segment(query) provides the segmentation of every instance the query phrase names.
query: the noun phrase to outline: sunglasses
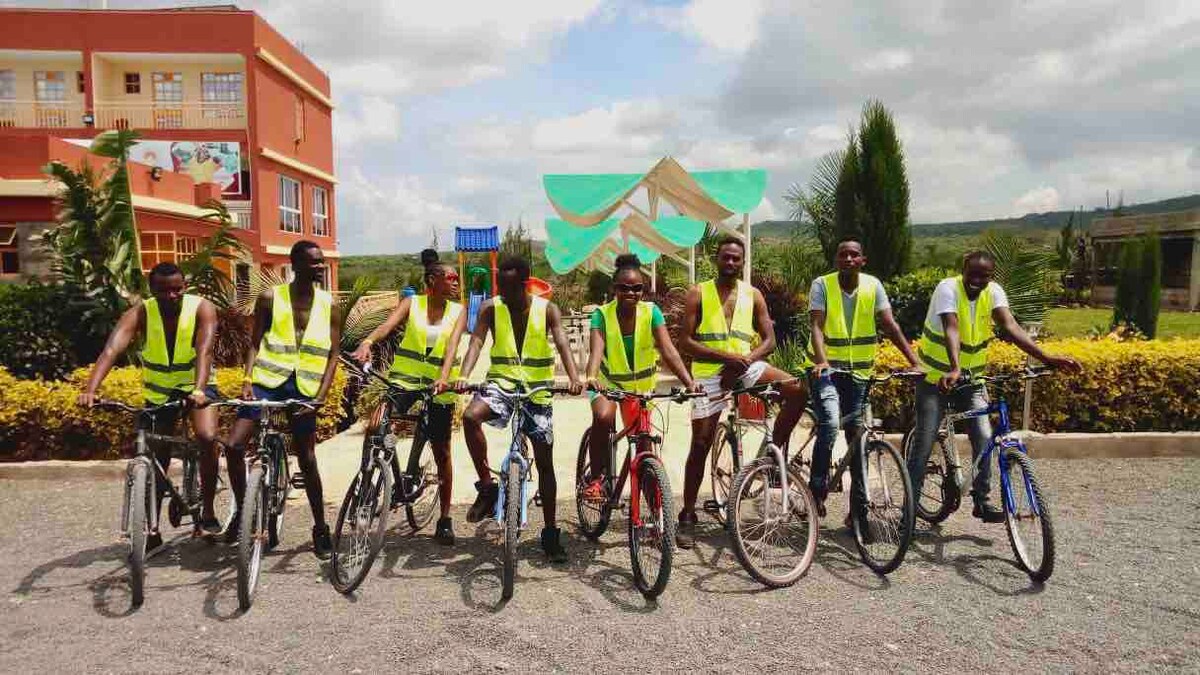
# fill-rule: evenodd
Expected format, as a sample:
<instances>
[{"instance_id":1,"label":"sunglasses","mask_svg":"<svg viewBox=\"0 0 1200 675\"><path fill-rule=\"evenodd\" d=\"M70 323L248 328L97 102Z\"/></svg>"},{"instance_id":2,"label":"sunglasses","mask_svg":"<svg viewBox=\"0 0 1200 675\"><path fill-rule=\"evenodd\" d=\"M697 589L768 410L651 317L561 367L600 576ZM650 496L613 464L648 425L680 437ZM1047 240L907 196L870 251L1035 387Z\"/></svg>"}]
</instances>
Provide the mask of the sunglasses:
<instances>
[{"instance_id":1,"label":"sunglasses","mask_svg":"<svg viewBox=\"0 0 1200 675\"><path fill-rule=\"evenodd\" d=\"M614 285L616 292L637 293L642 293L644 289L644 284L625 284L619 283Z\"/></svg>"},{"instance_id":2,"label":"sunglasses","mask_svg":"<svg viewBox=\"0 0 1200 675\"><path fill-rule=\"evenodd\" d=\"M458 274L453 272L449 272L442 275L443 279L448 282L457 282L460 278Z\"/></svg>"}]
</instances>

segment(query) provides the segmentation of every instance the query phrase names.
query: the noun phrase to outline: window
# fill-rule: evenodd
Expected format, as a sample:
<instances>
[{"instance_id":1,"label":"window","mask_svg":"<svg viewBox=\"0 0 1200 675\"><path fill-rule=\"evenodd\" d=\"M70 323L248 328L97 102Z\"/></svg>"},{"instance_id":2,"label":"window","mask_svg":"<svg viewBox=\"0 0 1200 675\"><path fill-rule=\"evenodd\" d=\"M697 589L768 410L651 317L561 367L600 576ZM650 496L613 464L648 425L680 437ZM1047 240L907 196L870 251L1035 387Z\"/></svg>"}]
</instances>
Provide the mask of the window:
<instances>
[{"instance_id":1,"label":"window","mask_svg":"<svg viewBox=\"0 0 1200 675\"><path fill-rule=\"evenodd\" d=\"M141 93L141 87L140 72L126 72L124 75L124 85L126 94L132 94L136 95Z\"/></svg>"},{"instance_id":2,"label":"window","mask_svg":"<svg viewBox=\"0 0 1200 675\"><path fill-rule=\"evenodd\" d=\"M202 73L201 81L202 87L202 100L207 103L241 103L243 99L242 94L243 73Z\"/></svg>"},{"instance_id":3,"label":"window","mask_svg":"<svg viewBox=\"0 0 1200 675\"><path fill-rule=\"evenodd\" d=\"M318 236L329 236L328 219L328 193L325 188L313 186L312 215L312 234Z\"/></svg>"},{"instance_id":4,"label":"window","mask_svg":"<svg viewBox=\"0 0 1200 675\"><path fill-rule=\"evenodd\" d=\"M14 100L16 97L16 80L15 71L8 69L0 69L0 99L9 100Z\"/></svg>"},{"instance_id":5,"label":"window","mask_svg":"<svg viewBox=\"0 0 1200 675\"><path fill-rule=\"evenodd\" d=\"M295 98L294 109L294 142L299 143L305 140L305 111L303 99L298 94Z\"/></svg>"},{"instance_id":6,"label":"window","mask_svg":"<svg viewBox=\"0 0 1200 675\"><path fill-rule=\"evenodd\" d=\"M183 81L182 74L178 72L154 72L152 76L153 90L153 99L157 102L183 102Z\"/></svg>"},{"instance_id":7,"label":"window","mask_svg":"<svg viewBox=\"0 0 1200 675\"><path fill-rule=\"evenodd\" d=\"M81 94L85 93L85 79L83 71L77 71L76 75L77 87L77 93Z\"/></svg>"},{"instance_id":8,"label":"window","mask_svg":"<svg viewBox=\"0 0 1200 675\"><path fill-rule=\"evenodd\" d=\"M286 176L279 175L279 193L280 227L282 231L293 233L302 233L301 186L299 182Z\"/></svg>"},{"instance_id":9,"label":"window","mask_svg":"<svg viewBox=\"0 0 1200 675\"><path fill-rule=\"evenodd\" d=\"M177 261L185 260L192 257L197 253L198 243L196 237L180 236L175 239L175 249Z\"/></svg>"},{"instance_id":10,"label":"window","mask_svg":"<svg viewBox=\"0 0 1200 675\"><path fill-rule=\"evenodd\" d=\"M65 100L65 71L35 71L35 99L40 102L56 102Z\"/></svg>"},{"instance_id":11,"label":"window","mask_svg":"<svg viewBox=\"0 0 1200 675\"><path fill-rule=\"evenodd\" d=\"M16 227L11 225L0 226L0 275L15 275L20 273L20 259L16 234Z\"/></svg>"},{"instance_id":12,"label":"window","mask_svg":"<svg viewBox=\"0 0 1200 675\"><path fill-rule=\"evenodd\" d=\"M146 232L141 234L141 259L143 270L148 271L161 262L176 262L176 251L175 234L171 232Z\"/></svg>"}]
</instances>

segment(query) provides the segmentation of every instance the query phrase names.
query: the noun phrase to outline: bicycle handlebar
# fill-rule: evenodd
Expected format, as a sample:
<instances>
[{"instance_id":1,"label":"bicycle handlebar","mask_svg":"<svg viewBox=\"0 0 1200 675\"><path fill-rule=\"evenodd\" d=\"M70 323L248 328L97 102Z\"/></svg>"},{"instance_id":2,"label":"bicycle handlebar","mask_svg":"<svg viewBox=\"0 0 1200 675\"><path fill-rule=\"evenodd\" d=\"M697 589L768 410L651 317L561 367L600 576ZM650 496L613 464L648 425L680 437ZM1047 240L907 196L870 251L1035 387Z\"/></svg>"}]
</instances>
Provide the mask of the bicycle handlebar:
<instances>
[{"instance_id":1,"label":"bicycle handlebar","mask_svg":"<svg viewBox=\"0 0 1200 675\"><path fill-rule=\"evenodd\" d=\"M264 409L303 408L314 411L318 408L313 402L299 399L289 399L282 401L252 400L234 399L226 399L215 402L211 406L224 407L232 406L260 408Z\"/></svg>"},{"instance_id":2,"label":"bicycle handlebar","mask_svg":"<svg viewBox=\"0 0 1200 675\"><path fill-rule=\"evenodd\" d=\"M170 401L166 403L162 404L143 406L133 406L117 400L101 399L95 401L92 407L113 409L134 414L147 413L153 413L164 410L183 407L187 401L183 400Z\"/></svg>"},{"instance_id":3,"label":"bicycle handlebar","mask_svg":"<svg viewBox=\"0 0 1200 675\"><path fill-rule=\"evenodd\" d=\"M870 378L871 383L880 383L888 381L894 378L910 379L923 378L926 374L921 371L903 369L891 371L883 375L873 374ZM833 374L838 374L855 375L852 371L830 367L824 371Z\"/></svg>"},{"instance_id":4,"label":"bicycle handlebar","mask_svg":"<svg viewBox=\"0 0 1200 675\"><path fill-rule=\"evenodd\" d=\"M645 401L664 399L670 399L681 403L688 399L706 396L705 392L691 392L678 388L673 388L668 392L653 392L645 394L612 389L591 389L597 393L615 401L630 399Z\"/></svg>"}]
</instances>

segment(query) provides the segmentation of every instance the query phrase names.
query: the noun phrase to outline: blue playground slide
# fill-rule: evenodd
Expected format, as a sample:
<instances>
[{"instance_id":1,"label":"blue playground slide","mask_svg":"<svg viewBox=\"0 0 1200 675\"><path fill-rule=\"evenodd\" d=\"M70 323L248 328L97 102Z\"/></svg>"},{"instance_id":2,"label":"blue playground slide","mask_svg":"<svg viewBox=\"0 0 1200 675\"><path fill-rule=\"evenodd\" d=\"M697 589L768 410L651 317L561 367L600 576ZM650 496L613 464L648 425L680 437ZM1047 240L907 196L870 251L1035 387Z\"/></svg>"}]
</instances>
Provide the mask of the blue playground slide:
<instances>
[{"instance_id":1,"label":"blue playground slide","mask_svg":"<svg viewBox=\"0 0 1200 675\"><path fill-rule=\"evenodd\" d=\"M487 294L480 292L473 292L468 294L468 305L467 309L468 313L468 331L473 331L480 308L482 304L487 298Z\"/></svg>"}]
</instances>

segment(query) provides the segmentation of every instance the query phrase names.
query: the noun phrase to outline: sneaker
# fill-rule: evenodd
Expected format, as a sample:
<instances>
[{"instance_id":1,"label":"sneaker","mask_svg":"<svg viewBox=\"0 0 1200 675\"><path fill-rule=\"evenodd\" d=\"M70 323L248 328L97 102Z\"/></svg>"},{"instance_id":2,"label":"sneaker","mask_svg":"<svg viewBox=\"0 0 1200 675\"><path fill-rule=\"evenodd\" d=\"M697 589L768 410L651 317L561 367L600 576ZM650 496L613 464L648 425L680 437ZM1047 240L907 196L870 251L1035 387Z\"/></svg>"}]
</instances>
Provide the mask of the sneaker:
<instances>
[{"instance_id":1,"label":"sneaker","mask_svg":"<svg viewBox=\"0 0 1200 675\"><path fill-rule=\"evenodd\" d=\"M219 520L212 516L202 519L199 524L199 533L206 536L214 536L220 534L223 529Z\"/></svg>"},{"instance_id":2,"label":"sneaker","mask_svg":"<svg viewBox=\"0 0 1200 675\"><path fill-rule=\"evenodd\" d=\"M556 564L567 562L568 558L567 554L561 542L561 530L556 527L544 527L541 533L541 545L549 561Z\"/></svg>"},{"instance_id":3,"label":"sneaker","mask_svg":"<svg viewBox=\"0 0 1200 675\"><path fill-rule=\"evenodd\" d=\"M697 516L693 513L681 512L676 530L676 545L681 549L691 549L694 547L695 535L697 524Z\"/></svg>"},{"instance_id":4,"label":"sneaker","mask_svg":"<svg viewBox=\"0 0 1200 675\"><path fill-rule=\"evenodd\" d=\"M1003 523L1005 520L1005 513L988 500L977 500L974 504L972 515L986 523Z\"/></svg>"},{"instance_id":5,"label":"sneaker","mask_svg":"<svg viewBox=\"0 0 1200 675\"><path fill-rule=\"evenodd\" d=\"M330 531L327 525L321 526L314 526L312 530L314 553L319 560L326 560L330 558L332 550Z\"/></svg>"},{"instance_id":6,"label":"sneaker","mask_svg":"<svg viewBox=\"0 0 1200 675\"><path fill-rule=\"evenodd\" d=\"M228 526L224 534L224 542L228 545L237 545L240 537L240 525L241 517L240 513L235 513L230 521Z\"/></svg>"},{"instance_id":7,"label":"sneaker","mask_svg":"<svg viewBox=\"0 0 1200 675\"><path fill-rule=\"evenodd\" d=\"M589 480L584 489L582 495L584 499L590 502L602 502L606 500L606 497L603 477L597 477Z\"/></svg>"},{"instance_id":8,"label":"sneaker","mask_svg":"<svg viewBox=\"0 0 1200 675\"><path fill-rule=\"evenodd\" d=\"M155 532L148 535L146 539L146 552L149 553L163 546L163 540L161 534L157 532Z\"/></svg>"},{"instance_id":9,"label":"sneaker","mask_svg":"<svg viewBox=\"0 0 1200 675\"><path fill-rule=\"evenodd\" d=\"M449 517L441 517L437 522L433 539L438 543L447 546L453 546L455 542L455 538L452 525L452 519Z\"/></svg>"},{"instance_id":10,"label":"sneaker","mask_svg":"<svg viewBox=\"0 0 1200 675\"><path fill-rule=\"evenodd\" d=\"M467 523L476 523L482 520L493 512L498 498L499 486L495 481L488 483L475 482L475 485L478 492L477 498L470 508L466 516Z\"/></svg>"}]
</instances>

